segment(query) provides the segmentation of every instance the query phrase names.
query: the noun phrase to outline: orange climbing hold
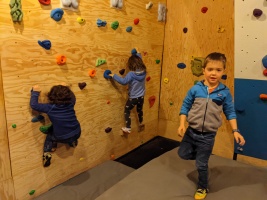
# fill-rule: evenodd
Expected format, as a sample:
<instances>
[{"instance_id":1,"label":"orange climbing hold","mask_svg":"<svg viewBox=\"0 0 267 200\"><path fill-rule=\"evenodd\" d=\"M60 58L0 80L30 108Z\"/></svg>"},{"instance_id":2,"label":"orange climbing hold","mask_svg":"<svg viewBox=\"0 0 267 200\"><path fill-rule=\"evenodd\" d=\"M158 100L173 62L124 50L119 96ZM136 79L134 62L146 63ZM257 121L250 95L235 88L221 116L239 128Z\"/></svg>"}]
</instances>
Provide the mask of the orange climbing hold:
<instances>
[{"instance_id":1,"label":"orange climbing hold","mask_svg":"<svg viewBox=\"0 0 267 200\"><path fill-rule=\"evenodd\" d=\"M60 65L64 65L66 62L66 56L62 55L58 55L56 59L57 59L57 64Z\"/></svg>"},{"instance_id":2,"label":"orange climbing hold","mask_svg":"<svg viewBox=\"0 0 267 200\"><path fill-rule=\"evenodd\" d=\"M96 70L92 69L93 70L89 70L88 75L93 78L93 76L94 78L96 74Z\"/></svg>"},{"instance_id":3,"label":"orange climbing hold","mask_svg":"<svg viewBox=\"0 0 267 200\"><path fill-rule=\"evenodd\" d=\"M150 98L149 96L149 102L150 108L154 105L156 98L155 96L151 96Z\"/></svg>"},{"instance_id":4,"label":"orange climbing hold","mask_svg":"<svg viewBox=\"0 0 267 200\"><path fill-rule=\"evenodd\" d=\"M263 100L267 100L267 94L260 94L260 99Z\"/></svg>"}]
</instances>

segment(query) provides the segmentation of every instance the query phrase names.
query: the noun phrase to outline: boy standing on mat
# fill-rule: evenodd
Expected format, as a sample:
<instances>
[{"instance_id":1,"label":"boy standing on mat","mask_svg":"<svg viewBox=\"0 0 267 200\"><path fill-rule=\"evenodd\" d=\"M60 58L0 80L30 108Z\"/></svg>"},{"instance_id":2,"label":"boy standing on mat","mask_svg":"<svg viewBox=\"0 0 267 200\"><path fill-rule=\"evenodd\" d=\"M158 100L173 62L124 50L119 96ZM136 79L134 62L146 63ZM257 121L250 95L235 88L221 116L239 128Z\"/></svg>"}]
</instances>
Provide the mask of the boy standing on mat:
<instances>
[{"instance_id":1,"label":"boy standing on mat","mask_svg":"<svg viewBox=\"0 0 267 200\"><path fill-rule=\"evenodd\" d=\"M246 142L237 127L236 115L233 104L231 95L229 89L223 84L219 82L224 72L226 65L226 58L224 54L218 53L210 53L205 59L203 68L204 80L199 82L189 90L183 102L180 113L180 125L177 132L180 137L183 137L177 154L183 159L188 160L196 160L196 166L199 174L197 190L195 194L195 199L204 199L208 192L208 162L212 151L217 130L221 126L222 122L221 113L223 112L230 123L235 140L239 145L243 146ZM187 119L189 125L187 129L185 129L185 120Z\"/></svg>"}]
</instances>

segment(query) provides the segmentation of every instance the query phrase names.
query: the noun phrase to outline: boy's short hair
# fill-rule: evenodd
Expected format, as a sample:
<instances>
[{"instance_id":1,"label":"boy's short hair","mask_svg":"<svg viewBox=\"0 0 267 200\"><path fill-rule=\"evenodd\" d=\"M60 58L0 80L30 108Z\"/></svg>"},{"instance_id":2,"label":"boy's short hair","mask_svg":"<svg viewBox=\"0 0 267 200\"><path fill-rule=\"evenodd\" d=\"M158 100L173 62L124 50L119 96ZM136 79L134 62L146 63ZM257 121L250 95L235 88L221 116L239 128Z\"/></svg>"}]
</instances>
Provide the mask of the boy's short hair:
<instances>
[{"instance_id":1,"label":"boy's short hair","mask_svg":"<svg viewBox=\"0 0 267 200\"><path fill-rule=\"evenodd\" d=\"M48 98L50 102L50 103L59 105L60 104L70 104L71 102L72 97L72 93L68 86L58 85L55 86L54 85L48 93Z\"/></svg>"},{"instance_id":2,"label":"boy's short hair","mask_svg":"<svg viewBox=\"0 0 267 200\"><path fill-rule=\"evenodd\" d=\"M211 53L205 58L205 59L203 67L205 70L206 65L211 61L221 61L223 64L224 70L226 67L226 60L227 62L225 55L221 53L215 52Z\"/></svg>"}]
</instances>

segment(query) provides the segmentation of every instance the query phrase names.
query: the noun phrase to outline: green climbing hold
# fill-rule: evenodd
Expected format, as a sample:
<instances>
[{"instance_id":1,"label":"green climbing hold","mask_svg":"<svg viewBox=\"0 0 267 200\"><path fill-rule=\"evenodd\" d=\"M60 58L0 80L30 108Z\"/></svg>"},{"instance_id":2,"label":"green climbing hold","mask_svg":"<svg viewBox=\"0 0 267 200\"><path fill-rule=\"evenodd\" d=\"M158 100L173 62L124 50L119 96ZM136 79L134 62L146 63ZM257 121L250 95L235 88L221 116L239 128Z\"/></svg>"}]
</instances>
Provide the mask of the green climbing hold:
<instances>
[{"instance_id":1,"label":"green climbing hold","mask_svg":"<svg viewBox=\"0 0 267 200\"><path fill-rule=\"evenodd\" d=\"M203 75L203 67L205 58L197 57L196 57L192 60L191 61L191 68L193 75L194 75L198 77L202 75Z\"/></svg>"},{"instance_id":2,"label":"green climbing hold","mask_svg":"<svg viewBox=\"0 0 267 200\"><path fill-rule=\"evenodd\" d=\"M159 64L160 62L159 58L158 60L157 58L156 63Z\"/></svg>"},{"instance_id":3,"label":"green climbing hold","mask_svg":"<svg viewBox=\"0 0 267 200\"><path fill-rule=\"evenodd\" d=\"M12 127L15 128L16 128L16 124L12 124Z\"/></svg>"},{"instance_id":4,"label":"green climbing hold","mask_svg":"<svg viewBox=\"0 0 267 200\"><path fill-rule=\"evenodd\" d=\"M173 104L173 102L170 102L171 107Z\"/></svg>"},{"instance_id":5,"label":"green climbing hold","mask_svg":"<svg viewBox=\"0 0 267 200\"><path fill-rule=\"evenodd\" d=\"M115 30L119 27L119 22L117 21L115 21L111 23L111 27L114 31Z\"/></svg>"},{"instance_id":6,"label":"green climbing hold","mask_svg":"<svg viewBox=\"0 0 267 200\"><path fill-rule=\"evenodd\" d=\"M41 132L46 134L52 131L53 129L53 128L52 124L48 124L50 125L42 126L38 129L41 131Z\"/></svg>"},{"instance_id":7,"label":"green climbing hold","mask_svg":"<svg viewBox=\"0 0 267 200\"><path fill-rule=\"evenodd\" d=\"M106 61L107 60L98 58L96 62L96 66L99 66L106 63Z\"/></svg>"},{"instance_id":8,"label":"green climbing hold","mask_svg":"<svg viewBox=\"0 0 267 200\"><path fill-rule=\"evenodd\" d=\"M28 193L31 195L33 195L35 192L35 190L32 190Z\"/></svg>"}]
</instances>

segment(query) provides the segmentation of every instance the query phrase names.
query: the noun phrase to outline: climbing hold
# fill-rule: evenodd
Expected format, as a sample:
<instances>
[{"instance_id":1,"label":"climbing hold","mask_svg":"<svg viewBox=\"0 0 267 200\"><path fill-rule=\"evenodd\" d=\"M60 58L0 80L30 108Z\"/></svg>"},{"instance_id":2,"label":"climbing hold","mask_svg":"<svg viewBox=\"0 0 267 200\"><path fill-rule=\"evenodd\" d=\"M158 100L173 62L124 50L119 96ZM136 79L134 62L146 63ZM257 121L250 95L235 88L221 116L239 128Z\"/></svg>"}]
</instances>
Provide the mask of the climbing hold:
<instances>
[{"instance_id":1,"label":"climbing hold","mask_svg":"<svg viewBox=\"0 0 267 200\"><path fill-rule=\"evenodd\" d=\"M208 8L206 7L202 7L201 10L202 13L206 13L208 10Z\"/></svg>"},{"instance_id":2,"label":"climbing hold","mask_svg":"<svg viewBox=\"0 0 267 200\"><path fill-rule=\"evenodd\" d=\"M259 18L263 13L261 9L254 9L253 11L253 15L257 18Z\"/></svg>"},{"instance_id":3,"label":"climbing hold","mask_svg":"<svg viewBox=\"0 0 267 200\"><path fill-rule=\"evenodd\" d=\"M168 78L164 78L164 83L166 83L166 85L169 81L169 79Z\"/></svg>"},{"instance_id":4,"label":"climbing hold","mask_svg":"<svg viewBox=\"0 0 267 200\"><path fill-rule=\"evenodd\" d=\"M128 26L126 29L126 32L131 32L132 30L132 26Z\"/></svg>"},{"instance_id":5,"label":"climbing hold","mask_svg":"<svg viewBox=\"0 0 267 200\"><path fill-rule=\"evenodd\" d=\"M153 4L154 3L150 1L147 5L146 3L146 9L148 10L152 8Z\"/></svg>"},{"instance_id":6,"label":"climbing hold","mask_svg":"<svg viewBox=\"0 0 267 200\"><path fill-rule=\"evenodd\" d=\"M161 3L159 3L158 6L158 19L157 20L162 22L165 21L166 15L166 5Z\"/></svg>"},{"instance_id":7,"label":"climbing hold","mask_svg":"<svg viewBox=\"0 0 267 200\"><path fill-rule=\"evenodd\" d=\"M85 159L82 157L78 160L83 161Z\"/></svg>"},{"instance_id":8,"label":"climbing hold","mask_svg":"<svg viewBox=\"0 0 267 200\"><path fill-rule=\"evenodd\" d=\"M205 59L200 57L196 57L192 60L191 61L191 68L193 75L197 76L198 77L202 75L203 75L203 68L202 70L204 62Z\"/></svg>"},{"instance_id":9,"label":"climbing hold","mask_svg":"<svg viewBox=\"0 0 267 200\"><path fill-rule=\"evenodd\" d=\"M60 8L55 8L57 9L53 9L50 14L50 17L56 21L60 21L61 20L64 13L64 11Z\"/></svg>"},{"instance_id":10,"label":"climbing hold","mask_svg":"<svg viewBox=\"0 0 267 200\"><path fill-rule=\"evenodd\" d=\"M267 100L267 94L260 94L260 99L263 100Z\"/></svg>"},{"instance_id":11,"label":"climbing hold","mask_svg":"<svg viewBox=\"0 0 267 200\"><path fill-rule=\"evenodd\" d=\"M267 76L267 69L263 70L263 75L266 76Z\"/></svg>"},{"instance_id":12,"label":"climbing hold","mask_svg":"<svg viewBox=\"0 0 267 200\"><path fill-rule=\"evenodd\" d=\"M11 10L10 12L12 19L13 22L18 22L22 21L23 15L22 9L21 6L21 0L10 0L10 1L9 5Z\"/></svg>"},{"instance_id":13,"label":"climbing hold","mask_svg":"<svg viewBox=\"0 0 267 200\"><path fill-rule=\"evenodd\" d=\"M39 45L47 50L49 50L51 48L51 44L50 40L44 40L42 41L38 40L38 43Z\"/></svg>"},{"instance_id":14,"label":"climbing hold","mask_svg":"<svg viewBox=\"0 0 267 200\"><path fill-rule=\"evenodd\" d=\"M96 70L92 69L88 71L88 75L92 78L95 77L96 73Z\"/></svg>"},{"instance_id":15,"label":"climbing hold","mask_svg":"<svg viewBox=\"0 0 267 200\"><path fill-rule=\"evenodd\" d=\"M221 79L226 80L227 79L227 75L222 75Z\"/></svg>"},{"instance_id":16,"label":"climbing hold","mask_svg":"<svg viewBox=\"0 0 267 200\"><path fill-rule=\"evenodd\" d=\"M115 30L119 27L119 22L117 21L115 21L111 23L111 27L114 31Z\"/></svg>"},{"instance_id":17,"label":"climbing hold","mask_svg":"<svg viewBox=\"0 0 267 200\"><path fill-rule=\"evenodd\" d=\"M49 133L53 131L53 125L51 124L48 125L40 126L39 130L43 133L45 134Z\"/></svg>"},{"instance_id":18,"label":"climbing hold","mask_svg":"<svg viewBox=\"0 0 267 200\"><path fill-rule=\"evenodd\" d=\"M79 18L78 16L77 21L79 24L83 24L85 21L85 19L80 17Z\"/></svg>"},{"instance_id":19,"label":"climbing hold","mask_svg":"<svg viewBox=\"0 0 267 200\"><path fill-rule=\"evenodd\" d=\"M107 100L107 104L110 104L110 100Z\"/></svg>"},{"instance_id":20,"label":"climbing hold","mask_svg":"<svg viewBox=\"0 0 267 200\"><path fill-rule=\"evenodd\" d=\"M267 68L267 55L265 55L262 59L262 63L265 68Z\"/></svg>"},{"instance_id":21,"label":"climbing hold","mask_svg":"<svg viewBox=\"0 0 267 200\"><path fill-rule=\"evenodd\" d=\"M149 102L150 108L154 105L156 98L155 96L151 96L150 98L149 96Z\"/></svg>"},{"instance_id":22,"label":"climbing hold","mask_svg":"<svg viewBox=\"0 0 267 200\"><path fill-rule=\"evenodd\" d=\"M173 104L173 102L170 102L171 107Z\"/></svg>"},{"instance_id":23,"label":"climbing hold","mask_svg":"<svg viewBox=\"0 0 267 200\"><path fill-rule=\"evenodd\" d=\"M58 55L56 58L58 66L59 65L64 65L66 62L66 56L62 55Z\"/></svg>"},{"instance_id":24,"label":"climbing hold","mask_svg":"<svg viewBox=\"0 0 267 200\"><path fill-rule=\"evenodd\" d=\"M29 195L33 195L35 192L35 190L31 190L29 193Z\"/></svg>"},{"instance_id":25,"label":"climbing hold","mask_svg":"<svg viewBox=\"0 0 267 200\"><path fill-rule=\"evenodd\" d=\"M106 134L107 133L111 132L112 128L108 127L105 129Z\"/></svg>"},{"instance_id":26,"label":"climbing hold","mask_svg":"<svg viewBox=\"0 0 267 200\"><path fill-rule=\"evenodd\" d=\"M40 3L44 5L50 5L51 1L52 0L39 0Z\"/></svg>"},{"instance_id":27,"label":"climbing hold","mask_svg":"<svg viewBox=\"0 0 267 200\"><path fill-rule=\"evenodd\" d=\"M146 81L149 81L151 78L149 75L146 79Z\"/></svg>"},{"instance_id":28,"label":"climbing hold","mask_svg":"<svg viewBox=\"0 0 267 200\"><path fill-rule=\"evenodd\" d=\"M217 33L218 32L219 33L223 33L225 30L226 29L222 27L218 27Z\"/></svg>"},{"instance_id":29,"label":"climbing hold","mask_svg":"<svg viewBox=\"0 0 267 200\"><path fill-rule=\"evenodd\" d=\"M78 83L78 86L81 90L85 88L87 84L84 82L80 83Z\"/></svg>"},{"instance_id":30,"label":"climbing hold","mask_svg":"<svg viewBox=\"0 0 267 200\"><path fill-rule=\"evenodd\" d=\"M61 0L62 4L64 8L73 8L77 9L79 4L78 5L78 0Z\"/></svg>"},{"instance_id":31,"label":"climbing hold","mask_svg":"<svg viewBox=\"0 0 267 200\"><path fill-rule=\"evenodd\" d=\"M111 7L118 8L122 8L123 6L123 0L110 0Z\"/></svg>"},{"instance_id":32,"label":"climbing hold","mask_svg":"<svg viewBox=\"0 0 267 200\"><path fill-rule=\"evenodd\" d=\"M106 60L105 59L101 59L99 57L96 61L96 66L98 66L102 65L106 63Z\"/></svg>"},{"instance_id":33,"label":"climbing hold","mask_svg":"<svg viewBox=\"0 0 267 200\"><path fill-rule=\"evenodd\" d=\"M112 77L108 75L112 73L110 70L105 70L103 75L105 79L111 79Z\"/></svg>"},{"instance_id":34,"label":"climbing hold","mask_svg":"<svg viewBox=\"0 0 267 200\"><path fill-rule=\"evenodd\" d=\"M183 28L183 32L186 33L187 33L188 29L189 28L184 27L186 28Z\"/></svg>"},{"instance_id":35,"label":"climbing hold","mask_svg":"<svg viewBox=\"0 0 267 200\"><path fill-rule=\"evenodd\" d=\"M16 124L12 124L12 128L16 128Z\"/></svg>"},{"instance_id":36,"label":"climbing hold","mask_svg":"<svg viewBox=\"0 0 267 200\"><path fill-rule=\"evenodd\" d=\"M137 25L138 24L140 20L137 18L135 19L134 20L134 24Z\"/></svg>"},{"instance_id":37,"label":"climbing hold","mask_svg":"<svg viewBox=\"0 0 267 200\"><path fill-rule=\"evenodd\" d=\"M37 116L32 118L31 122L34 122L32 123L37 122L44 120L44 116L40 115Z\"/></svg>"},{"instance_id":38,"label":"climbing hold","mask_svg":"<svg viewBox=\"0 0 267 200\"><path fill-rule=\"evenodd\" d=\"M148 53L144 51L143 53L145 57L147 54Z\"/></svg>"},{"instance_id":39,"label":"climbing hold","mask_svg":"<svg viewBox=\"0 0 267 200\"><path fill-rule=\"evenodd\" d=\"M113 154L110 156L113 161L115 159L115 155Z\"/></svg>"},{"instance_id":40,"label":"climbing hold","mask_svg":"<svg viewBox=\"0 0 267 200\"><path fill-rule=\"evenodd\" d=\"M160 60L158 58L156 61L156 64L159 64L160 62Z\"/></svg>"},{"instance_id":41,"label":"climbing hold","mask_svg":"<svg viewBox=\"0 0 267 200\"><path fill-rule=\"evenodd\" d=\"M137 51L134 47L131 51L132 56L133 55L137 54Z\"/></svg>"},{"instance_id":42,"label":"climbing hold","mask_svg":"<svg viewBox=\"0 0 267 200\"><path fill-rule=\"evenodd\" d=\"M96 23L98 27L105 27L107 23L106 21L102 21L101 19L97 19L97 22Z\"/></svg>"},{"instance_id":43,"label":"climbing hold","mask_svg":"<svg viewBox=\"0 0 267 200\"><path fill-rule=\"evenodd\" d=\"M195 85L200 81L196 80L194 81L194 85Z\"/></svg>"},{"instance_id":44,"label":"climbing hold","mask_svg":"<svg viewBox=\"0 0 267 200\"><path fill-rule=\"evenodd\" d=\"M122 75L125 73L125 69L122 69L118 72Z\"/></svg>"},{"instance_id":45,"label":"climbing hold","mask_svg":"<svg viewBox=\"0 0 267 200\"><path fill-rule=\"evenodd\" d=\"M183 63L178 63L177 66L178 68L182 69L186 68L186 65Z\"/></svg>"}]
</instances>

